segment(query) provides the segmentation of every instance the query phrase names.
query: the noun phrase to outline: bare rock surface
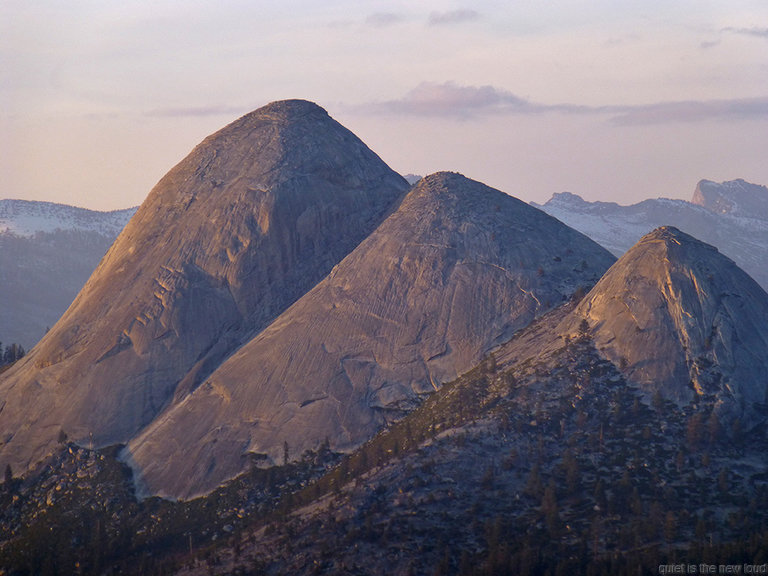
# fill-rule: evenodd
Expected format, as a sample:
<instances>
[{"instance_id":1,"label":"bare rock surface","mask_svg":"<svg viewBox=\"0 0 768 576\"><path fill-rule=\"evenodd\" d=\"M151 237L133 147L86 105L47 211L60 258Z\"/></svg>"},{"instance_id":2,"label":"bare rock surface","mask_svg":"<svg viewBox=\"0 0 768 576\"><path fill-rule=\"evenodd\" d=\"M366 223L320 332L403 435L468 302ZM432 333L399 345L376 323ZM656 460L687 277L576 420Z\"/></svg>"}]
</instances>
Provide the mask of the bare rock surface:
<instances>
[{"instance_id":1,"label":"bare rock surface","mask_svg":"<svg viewBox=\"0 0 768 576\"><path fill-rule=\"evenodd\" d=\"M376 227L409 185L388 167L358 139L315 104L299 100L275 102L243 117L206 139L159 182L116 241L64 316L31 353L0 378L0 463L21 472L49 453L61 429L74 441L99 445L127 441L176 397L181 400L231 352L276 317L314 285Z\"/></svg>"},{"instance_id":2,"label":"bare rock surface","mask_svg":"<svg viewBox=\"0 0 768 576\"><path fill-rule=\"evenodd\" d=\"M702 179L698 184L692 198L692 203L703 207L711 212L718 214L729 214L733 216L764 220L768 220L768 187L750 183L742 179L737 179L720 183Z\"/></svg>"},{"instance_id":3,"label":"bare rock surface","mask_svg":"<svg viewBox=\"0 0 768 576\"><path fill-rule=\"evenodd\" d=\"M714 403L723 423L739 419L746 428L765 421L768 384L768 295L752 278L716 249L672 227L662 227L647 235L615 263L559 328L574 337L588 328L597 348L623 372L629 381L640 387L650 399L655 393L683 405L702 399Z\"/></svg>"},{"instance_id":4,"label":"bare rock surface","mask_svg":"<svg viewBox=\"0 0 768 576\"><path fill-rule=\"evenodd\" d=\"M383 224L311 291L229 359L187 398L171 407L129 445L128 458L151 493L184 498L207 491L240 472L255 454L276 464L328 441L333 450L350 450L369 438L386 423L416 405L421 397L474 366L488 350L568 298L578 288L590 287L613 261L613 257L594 242L529 205L455 173L439 173L422 179Z\"/></svg>"}]
</instances>

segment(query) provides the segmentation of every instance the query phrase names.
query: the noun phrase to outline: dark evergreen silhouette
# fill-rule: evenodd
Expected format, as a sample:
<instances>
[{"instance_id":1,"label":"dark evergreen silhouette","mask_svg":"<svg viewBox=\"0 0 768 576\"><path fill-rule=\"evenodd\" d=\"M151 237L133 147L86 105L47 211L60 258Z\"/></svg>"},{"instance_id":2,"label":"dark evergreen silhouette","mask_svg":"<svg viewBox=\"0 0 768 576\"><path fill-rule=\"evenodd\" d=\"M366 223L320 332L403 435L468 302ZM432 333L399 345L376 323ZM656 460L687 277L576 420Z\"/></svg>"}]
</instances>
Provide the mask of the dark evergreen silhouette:
<instances>
[{"instance_id":1,"label":"dark evergreen silhouette","mask_svg":"<svg viewBox=\"0 0 768 576\"><path fill-rule=\"evenodd\" d=\"M0 343L0 367L12 364L25 356L26 352L21 344L13 343L3 348L1 341Z\"/></svg>"}]
</instances>

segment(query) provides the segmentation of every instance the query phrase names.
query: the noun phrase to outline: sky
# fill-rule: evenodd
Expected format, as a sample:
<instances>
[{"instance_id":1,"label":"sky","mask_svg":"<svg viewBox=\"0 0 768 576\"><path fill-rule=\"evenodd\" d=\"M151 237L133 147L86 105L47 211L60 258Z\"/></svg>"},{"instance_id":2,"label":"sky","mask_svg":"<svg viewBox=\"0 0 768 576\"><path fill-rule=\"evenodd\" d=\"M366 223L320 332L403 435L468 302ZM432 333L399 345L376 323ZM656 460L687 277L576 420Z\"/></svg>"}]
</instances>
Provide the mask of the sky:
<instances>
[{"instance_id":1,"label":"sky","mask_svg":"<svg viewBox=\"0 0 768 576\"><path fill-rule=\"evenodd\" d=\"M569 191L588 199L631 204L650 197L690 198L699 179L721 181L739 178L768 186L768 3L763 0L523 0L425 1L279 0L151 0L0 0L0 198L46 200L106 211L140 204L160 178L208 135L251 110L278 99L303 98L316 102L352 131L397 172L425 175L440 170L457 171L527 201L543 203L555 193Z\"/></svg>"}]
</instances>

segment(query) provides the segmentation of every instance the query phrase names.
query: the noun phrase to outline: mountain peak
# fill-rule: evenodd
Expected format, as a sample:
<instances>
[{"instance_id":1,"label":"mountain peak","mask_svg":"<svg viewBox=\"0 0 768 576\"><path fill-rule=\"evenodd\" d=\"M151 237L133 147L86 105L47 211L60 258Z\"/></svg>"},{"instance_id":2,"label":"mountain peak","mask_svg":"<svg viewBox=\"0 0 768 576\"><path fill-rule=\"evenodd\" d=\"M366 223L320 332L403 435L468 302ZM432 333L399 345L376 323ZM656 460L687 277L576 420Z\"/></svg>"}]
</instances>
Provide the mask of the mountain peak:
<instances>
[{"instance_id":1,"label":"mountain peak","mask_svg":"<svg viewBox=\"0 0 768 576\"><path fill-rule=\"evenodd\" d=\"M517 217L530 218L532 213L529 205L512 196L467 177L458 172L440 171L426 176L416 183L403 202L404 207L411 207L416 210L425 211L424 216L430 218L429 214L431 203L438 202L443 210L469 211L485 219L493 213L505 212L505 217L509 218L517 214ZM534 217L542 217L548 219L544 213L539 213ZM493 204L493 209L488 211L488 204Z\"/></svg>"},{"instance_id":2,"label":"mountain peak","mask_svg":"<svg viewBox=\"0 0 768 576\"><path fill-rule=\"evenodd\" d=\"M768 371L768 329L763 321L768 315L768 294L750 277L716 249L671 226L656 229L645 236L615 263L578 306L572 319L567 322L569 333L576 333L585 319L598 350L622 369L628 379L650 395L657 393L682 405L700 397L715 398L719 411L753 425L763 418L758 409L767 399L763 375Z\"/></svg>"},{"instance_id":3,"label":"mountain peak","mask_svg":"<svg viewBox=\"0 0 768 576\"><path fill-rule=\"evenodd\" d=\"M587 203L580 195L573 193L565 191L565 192L554 193L545 205L556 204L573 204L579 205Z\"/></svg>"},{"instance_id":4,"label":"mountain peak","mask_svg":"<svg viewBox=\"0 0 768 576\"><path fill-rule=\"evenodd\" d=\"M693 238L688 235L683 233L677 228L673 226L661 226L656 228L641 239L641 241L659 240L670 241L677 241L678 237L684 236L686 241Z\"/></svg>"},{"instance_id":5,"label":"mountain peak","mask_svg":"<svg viewBox=\"0 0 768 576\"><path fill-rule=\"evenodd\" d=\"M326 275L376 227L410 186L352 133L310 101L277 101L242 117L208 137L160 180L110 249L67 312L27 357L0 378L0 406L5 406L0 424L0 460L22 471L55 445L57 429L63 428L75 442L92 438L97 445L126 441L169 404L188 395L228 354L261 330ZM24 398L34 393L37 400L31 405Z\"/></svg>"},{"instance_id":6,"label":"mountain peak","mask_svg":"<svg viewBox=\"0 0 768 576\"><path fill-rule=\"evenodd\" d=\"M266 121L271 123L287 125L300 122L304 119L312 118L321 119L330 119L328 112L316 103L300 99L290 99L272 102L246 114L218 132L229 131L251 125L258 125Z\"/></svg>"},{"instance_id":7,"label":"mountain peak","mask_svg":"<svg viewBox=\"0 0 768 576\"><path fill-rule=\"evenodd\" d=\"M673 246L696 245L698 249L705 250L709 250L717 252L717 248L701 241L673 226L660 226L650 232L641 238L636 245L640 247L652 242L662 242L668 246Z\"/></svg>"},{"instance_id":8,"label":"mountain peak","mask_svg":"<svg viewBox=\"0 0 768 576\"><path fill-rule=\"evenodd\" d=\"M256 114L282 116L289 118L293 116L297 116L313 113L328 115L327 111L322 107L314 102L302 99L287 99L283 100L274 101L256 110L252 113Z\"/></svg>"},{"instance_id":9,"label":"mountain peak","mask_svg":"<svg viewBox=\"0 0 768 576\"><path fill-rule=\"evenodd\" d=\"M469 181L470 180L458 172L452 171L437 171L439 172L432 173L422 178L424 185L439 186L446 186L453 182Z\"/></svg>"}]
</instances>

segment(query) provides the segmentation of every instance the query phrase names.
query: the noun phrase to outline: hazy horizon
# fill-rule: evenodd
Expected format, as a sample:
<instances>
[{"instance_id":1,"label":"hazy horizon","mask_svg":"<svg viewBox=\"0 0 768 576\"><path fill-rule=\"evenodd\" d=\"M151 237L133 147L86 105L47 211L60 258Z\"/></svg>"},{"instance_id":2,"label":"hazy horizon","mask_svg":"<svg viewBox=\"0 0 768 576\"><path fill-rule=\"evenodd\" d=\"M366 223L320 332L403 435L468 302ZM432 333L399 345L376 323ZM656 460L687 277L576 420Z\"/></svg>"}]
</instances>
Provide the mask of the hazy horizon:
<instances>
[{"instance_id":1,"label":"hazy horizon","mask_svg":"<svg viewBox=\"0 0 768 576\"><path fill-rule=\"evenodd\" d=\"M319 103L400 174L454 170L527 201L544 203L555 193L569 191L585 198L629 204L653 197L690 198L699 179L721 181L739 178L768 185L768 165L764 160L768 126L768 4L754 0L701 3L690 0L617 3L558 0L545 6L481 2L466 5L431 0L414 7L405 2L264 2L228 2L34 3L11 0L3 5L0 23L0 52L3 62L0 127L3 136L0 197L52 201L104 211L139 205L159 179L208 135L251 110L278 99L303 98Z\"/></svg>"}]
</instances>

